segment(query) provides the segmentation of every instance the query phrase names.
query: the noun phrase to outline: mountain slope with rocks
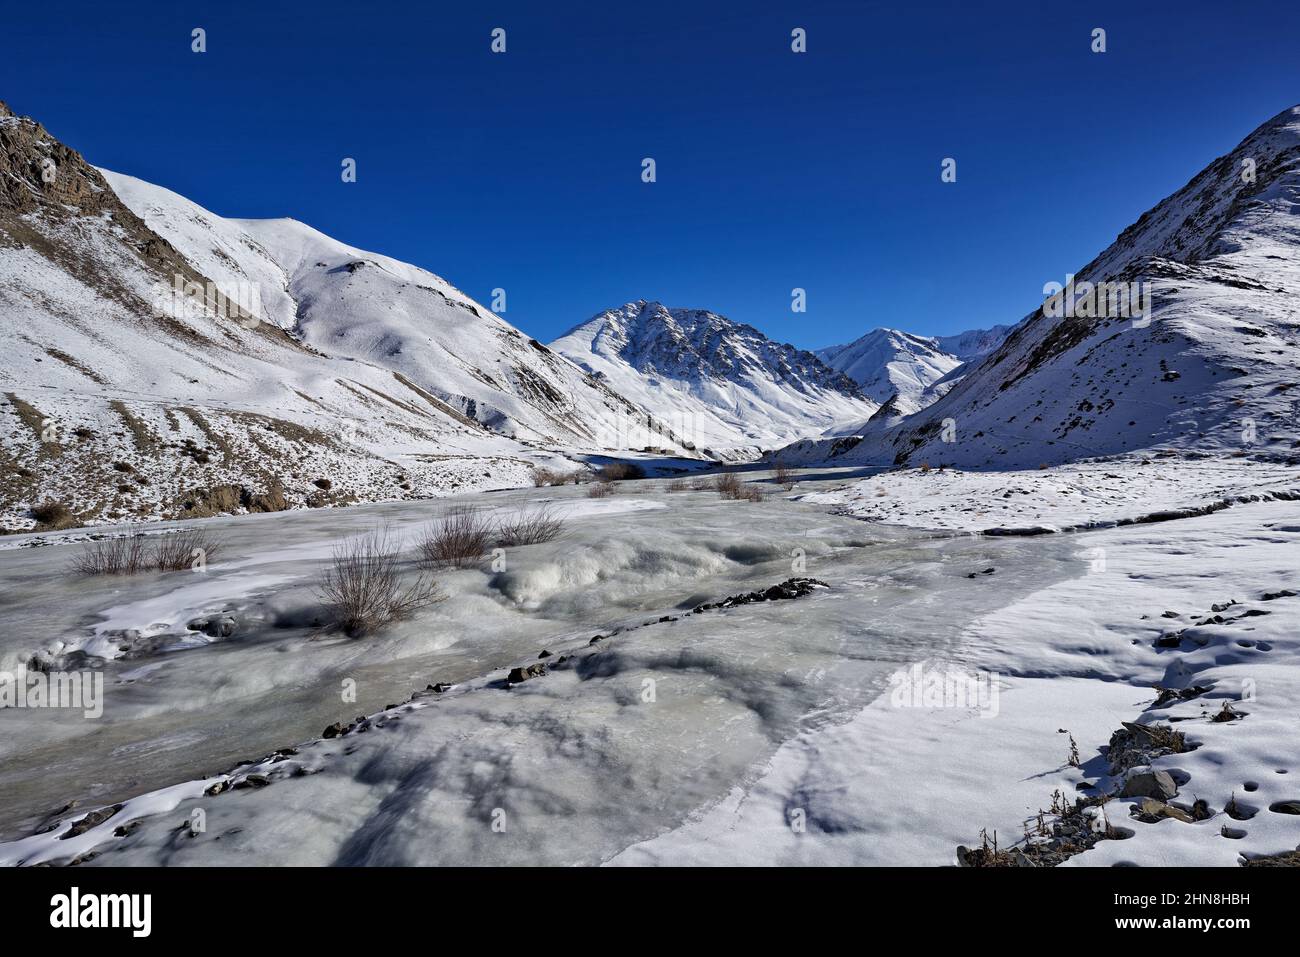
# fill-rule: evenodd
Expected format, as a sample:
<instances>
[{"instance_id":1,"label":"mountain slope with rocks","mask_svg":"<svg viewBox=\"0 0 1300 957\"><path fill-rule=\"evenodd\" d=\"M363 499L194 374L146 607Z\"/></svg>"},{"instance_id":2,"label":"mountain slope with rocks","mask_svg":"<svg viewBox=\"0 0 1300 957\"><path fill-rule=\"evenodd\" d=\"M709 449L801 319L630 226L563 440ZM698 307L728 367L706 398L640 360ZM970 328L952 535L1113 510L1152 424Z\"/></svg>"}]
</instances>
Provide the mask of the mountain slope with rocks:
<instances>
[{"instance_id":1,"label":"mountain slope with rocks","mask_svg":"<svg viewBox=\"0 0 1300 957\"><path fill-rule=\"evenodd\" d=\"M1300 282L1300 108L1292 108L1267 121L1227 155L1215 160L1186 186L1151 209L1075 276L1072 284L1037 308L940 399L917 414L891 420L878 416L856 438L799 443L784 453L792 461L884 465L946 464L979 469L1014 469L1159 448L1171 454L1238 454L1286 461L1297 460L1296 400L1292 390L1300 370L1300 318L1295 307Z\"/></svg>"},{"instance_id":2,"label":"mountain slope with rocks","mask_svg":"<svg viewBox=\"0 0 1300 957\"><path fill-rule=\"evenodd\" d=\"M226 220L166 190L95 168L37 123L0 105L0 314L7 345L0 362L0 524L10 530L325 505L524 484L536 462L560 461L571 450L655 447L690 455L690 451L631 403L424 270L346 246L290 219L263 222Z\"/></svg>"},{"instance_id":3,"label":"mountain slope with rocks","mask_svg":"<svg viewBox=\"0 0 1300 957\"><path fill-rule=\"evenodd\" d=\"M601 313L552 342L550 347L693 440L696 445L727 458L753 458L763 449L784 444L800 436L817 435L838 423L860 421L874 413L878 405L847 376L827 366L814 354L771 340L757 330L705 310L671 309L659 303L642 300Z\"/></svg>"},{"instance_id":4,"label":"mountain slope with rocks","mask_svg":"<svg viewBox=\"0 0 1300 957\"><path fill-rule=\"evenodd\" d=\"M255 285L271 322L323 353L354 359L394 370L458 413L500 434L528 441L617 447L618 417L636 417L640 411L436 275L397 260L348 246L292 219L251 220L223 219L171 192L133 178L104 171L108 181L131 209L218 281Z\"/></svg>"}]
</instances>

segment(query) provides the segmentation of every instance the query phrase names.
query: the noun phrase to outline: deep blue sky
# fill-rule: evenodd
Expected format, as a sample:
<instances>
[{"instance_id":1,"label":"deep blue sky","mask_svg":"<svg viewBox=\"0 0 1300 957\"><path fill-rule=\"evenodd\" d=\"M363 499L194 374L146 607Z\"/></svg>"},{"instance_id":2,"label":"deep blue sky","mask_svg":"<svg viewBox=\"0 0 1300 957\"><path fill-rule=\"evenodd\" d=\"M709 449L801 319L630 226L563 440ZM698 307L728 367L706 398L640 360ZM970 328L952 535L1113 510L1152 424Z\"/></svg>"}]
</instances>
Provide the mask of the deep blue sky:
<instances>
[{"instance_id":1,"label":"deep blue sky","mask_svg":"<svg viewBox=\"0 0 1300 957\"><path fill-rule=\"evenodd\" d=\"M604 308L642 297L717 311L807 348L849 340L880 324L935 335L1017 319L1040 302L1042 285L1084 264L1139 215L1270 116L1300 100L1300 4L1275 2L1025 3L647 3L231 2L65 3L7 4L0 46L0 96L100 165L170 187L223 216L296 217L345 242L423 265L487 304L494 286L508 290L507 320L545 341ZM508 53L491 55L488 35L496 25L507 29ZM642 184L640 162L649 155L658 163L658 183ZM790 52L790 30L807 28L809 53ZM808 313L790 313L790 289L808 290ZM342 157L358 160L358 183L340 182ZM1090 53L1090 31L1107 29L1108 53ZM190 30L207 29L208 53L190 52ZM957 183L940 183L940 162L957 158Z\"/></svg>"}]
</instances>

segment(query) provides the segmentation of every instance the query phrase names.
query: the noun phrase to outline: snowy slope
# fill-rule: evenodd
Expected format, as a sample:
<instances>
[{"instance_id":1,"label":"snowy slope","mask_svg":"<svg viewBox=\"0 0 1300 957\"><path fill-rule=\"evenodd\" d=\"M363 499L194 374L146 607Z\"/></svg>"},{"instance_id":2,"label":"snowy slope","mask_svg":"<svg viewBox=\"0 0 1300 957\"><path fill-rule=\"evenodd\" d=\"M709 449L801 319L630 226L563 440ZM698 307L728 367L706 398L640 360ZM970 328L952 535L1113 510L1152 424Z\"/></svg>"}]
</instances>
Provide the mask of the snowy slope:
<instances>
[{"instance_id":1,"label":"snowy slope","mask_svg":"<svg viewBox=\"0 0 1300 957\"><path fill-rule=\"evenodd\" d=\"M941 350L935 339L916 336L897 330L881 328L873 330L852 343L818 350L817 355L830 367L843 372L855 381L869 397L882 405L896 396L894 407L902 414L910 414L929 404L943 392L930 392L930 387L962 365L962 360Z\"/></svg>"},{"instance_id":2,"label":"snowy slope","mask_svg":"<svg viewBox=\"0 0 1300 957\"><path fill-rule=\"evenodd\" d=\"M96 169L33 120L15 116L0 103L0 318L6 347L0 359L0 528L31 529L37 504L59 502L68 509L54 523L125 521L417 496L526 483L533 464L577 450L684 447L632 404L424 271L347 247L291 220L264 223L227 221L166 190ZM172 295L178 284L191 284L199 296Z\"/></svg>"},{"instance_id":3,"label":"snowy slope","mask_svg":"<svg viewBox=\"0 0 1300 957\"><path fill-rule=\"evenodd\" d=\"M1075 283L1123 282L1150 298L1151 310L1126 317L1113 308L1091 316L1040 306L939 401L899 423L871 422L858 443L804 442L786 454L793 461L833 460L847 464L949 464L969 468L1019 468L1161 446L1271 457L1295 457L1298 432L1293 385L1300 370L1300 321L1295 304L1300 291L1300 217L1295 216L1300 190L1300 107L1279 114L1124 231L1114 244L1078 272Z\"/></svg>"},{"instance_id":4,"label":"snowy slope","mask_svg":"<svg viewBox=\"0 0 1300 957\"><path fill-rule=\"evenodd\" d=\"M883 695L847 722L819 724L784 745L757 778L673 830L633 846L614 859L613 864L730 865L953 865L958 844L977 845L980 828L1000 833L1003 847L1041 842L1036 822L1054 823L1052 791L1075 796L1118 793L1124 776L1111 770L1110 736L1124 721L1153 725L1174 722L1189 743L1187 751L1157 758L1150 766L1169 771L1179 785L1171 805L1186 813L1199 798L1208 804L1206 820L1167 818L1149 823L1135 817L1141 798L1114 798L1105 809L1119 839L1101 840L1065 866L1238 866L1246 859L1291 852L1300 840L1300 819L1278 806L1294 799L1295 695L1300 692L1295 626L1300 617L1300 599L1282 586L1294 583L1289 553L1300 544L1300 509L1291 503L1251 506L1168 526L1145 526L1095 533L1080 543L1077 573L971 622L954 653L897 671L900 688L920 669L925 678L992 679L1000 690L990 707ZM1178 649L1157 647L1156 639L1175 628L1187 636ZM809 825L802 833L788 826L792 806L801 809ZM1188 689L1187 700L1159 701L1161 688ZM1217 622L1195 626L1228 601L1235 603ZM1081 767L1066 762L1069 737L1077 741ZM1212 720L1226 702L1241 718L1225 722ZM916 782L905 801L891 800L902 782Z\"/></svg>"},{"instance_id":5,"label":"snowy slope","mask_svg":"<svg viewBox=\"0 0 1300 957\"><path fill-rule=\"evenodd\" d=\"M362 360L395 371L464 416L502 434L523 440L607 448L654 445L683 449L665 434L631 436L627 423L641 419L640 411L431 272L393 259L345 245L293 219L253 220L224 219L165 189L104 170L106 178L126 204L217 281L244 281L256 284L270 320L323 353Z\"/></svg>"},{"instance_id":6,"label":"snowy slope","mask_svg":"<svg viewBox=\"0 0 1300 957\"><path fill-rule=\"evenodd\" d=\"M554 341L551 347L694 440L695 444L735 458L803 436L818 434L838 423L864 420L879 404L863 394L849 378L825 365L813 354L773 341L756 330L707 311L670 308L643 300L601 313Z\"/></svg>"}]
</instances>

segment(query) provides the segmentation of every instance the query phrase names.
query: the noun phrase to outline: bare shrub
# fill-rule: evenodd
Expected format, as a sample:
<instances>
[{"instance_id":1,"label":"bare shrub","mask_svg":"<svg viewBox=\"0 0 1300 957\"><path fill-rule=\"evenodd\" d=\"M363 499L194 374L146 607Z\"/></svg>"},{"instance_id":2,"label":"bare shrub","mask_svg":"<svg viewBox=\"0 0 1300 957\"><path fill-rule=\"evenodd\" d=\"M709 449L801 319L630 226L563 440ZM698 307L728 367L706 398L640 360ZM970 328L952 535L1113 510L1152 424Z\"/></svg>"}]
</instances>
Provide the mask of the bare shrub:
<instances>
[{"instance_id":1,"label":"bare shrub","mask_svg":"<svg viewBox=\"0 0 1300 957\"><path fill-rule=\"evenodd\" d=\"M706 491L714 489L713 479L705 475L696 475L691 480L690 485L693 491Z\"/></svg>"},{"instance_id":2,"label":"bare shrub","mask_svg":"<svg viewBox=\"0 0 1300 957\"><path fill-rule=\"evenodd\" d=\"M152 566L158 570L167 571L183 570L194 567L195 562L208 563L220 548L221 542L202 528L192 527L183 529L175 533L162 536L156 541L152 556Z\"/></svg>"},{"instance_id":3,"label":"bare shrub","mask_svg":"<svg viewBox=\"0 0 1300 957\"><path fill-rule=\"evenodd\" d=\"M687 481L683 478L675 478L668 481L664 487L667 492L685 491L689 488Z\"/></svg>"},{"instance_id":4,"label":"bare shrub","mask_svg":"<svg viewBox=\"0 0 1300 957\"><path fill-rule=\"evenodd\" d=\"M773 480L786 491L792 490L795 484L794 472L782 462L778 460L773 464Z\"/></svg>"},{"instance_id":5,"label":"bare shrub","mask_svg":"<svg viewBox=\"0 0 1300 957\"><path fill-rule=\"evenodd\" d=\"M376 530L367 535L344 542L334 548L331 566L327 569L319 586L321 596L331 607L337 626L351 637L360 637L419 608L442 600L446 597L440 590L436 581L421 573L412 584L402 587L399 550L389 542L386 530Z\"/></svg>"},{"instance_id":6,"label":"bare shrub","mask_svg":"<svg viewBox=\"0 0 1300 957\"><path fill-rule=\"evenodd\" d=\"M564 528L564 521L545 505L537 508L521 508L516 512L498 522L496 533L497 544L503 546L514 546L536 544L550 541L558 537Z\"/></svg>"},{"instance_id":7,"label":"bare shrub","mask_svg":"<svg viewBox=\"0 0 1300 957\"><path fill-rule=\"evenodd\" d=\"M467 506L454 506L427 532L419 547L424 563L439 566L467 567L477 563L489 549L493 540L493 530L490 523L480 510Z\"/></svg>"},{"instance_id":8,"label":"bare shrub","mask_svg":"<svg viewBox=\"0 0 1300 957\"><path fill-rule=\"evenodd\" d=\"M139 530L131 530L126 534L90 542L73 560L72 567L75 573L88 576L137 574L148 570L152 566L145 537Z\"/></svg>"},{"instance_id":9,"label":"bare shrub","mask_svg":"<svg viewBox=\"0 0 1300 957\"><path fill-rule=\"evenodd\" d=\"M645 470L637 464L629 462L613 462L602 466L596 473L596 479L606 482L644 479L646 475Z\"/></svg>"},{"instance_id":10,"label":"bare shrub","mask_svg":"<svg viewBox=\"0 0 1300 957\"><path fill-rule=\"evenodd\" d=\"M732 472L723 472L714 477L713 486L721 498L731 500L745 500L757 502L763 501L765 494L761 486L742 482L737 474Z\"/></svg>"},{"instance_id":11,"label":"bare shrub","mask_svg":"<svg viewBox=\"0 0 1300 957\"><path fill-rule=\"evenodd\" d=\"M589 488L587 493L587 497L592 498L602 498L614 494L615 490L615 484L610 481L600 481L592 484Z\"/></svg>"},{"instance_id":12,"label":"bare shrub","mask_svg":"<svg viewBox=\"0 0 1300 957\"><path fill-rule=\"evenodd\" d=\"M731 472L721 472L714 477L713 486L721 498L734 500L740 497L742 483L737 475Z\"/></svg>"},{"instance_id":13,"label":"bare shrub","mask_svg":"<svg viewBox=\"0 0 1300 957\"><path fill-rule=\"evenodd\" d=\"M175 533L159 536L151 542L140 529L131 529L125 534L90 542L72 562L73 572L89 576L138 574L150 571L178 571L195 567L195 562L208 563L220 547L222 542L201 528L186 528Z\"/></svg>"},{"instance_id":14,"label":"bare shrub","mask_svg":"<svg viewBox=\"0 0 1300 957\"><path fill-rule=\"evenodd\" d=\"M541 467L537 467L533 469L531 474L534 487L539 487L559 485L564 484L565 478L563 474L547 468Z\"/></svg>"},{"instance_id":15,"label":"bare shrub","mask_svg":"<svg viewBox=\"0 0 1300 957\"><path fill-rule=\"evenodd\" d=\"M923 462L919 467L920 472L924 474L931 471L931 465L927 462Z\"/></svg>"}]
</instances>

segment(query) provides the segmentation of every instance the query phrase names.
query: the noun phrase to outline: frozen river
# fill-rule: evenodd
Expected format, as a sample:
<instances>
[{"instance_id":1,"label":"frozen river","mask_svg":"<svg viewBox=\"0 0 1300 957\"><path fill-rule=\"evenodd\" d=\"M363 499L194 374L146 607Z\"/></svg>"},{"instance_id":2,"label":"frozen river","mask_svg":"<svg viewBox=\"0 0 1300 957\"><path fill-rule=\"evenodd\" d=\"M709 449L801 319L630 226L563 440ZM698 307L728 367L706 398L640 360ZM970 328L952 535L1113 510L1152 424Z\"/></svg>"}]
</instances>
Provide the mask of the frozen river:
<instances>
[{"instance_id":1,"label":"frozen river","mask_svg":"<svg viewBox=\"0 0 1300 957\"><path fill-rule=\"evenodd\" d=\"M878 695L899 665L945 652L970 620L1030 591L1082 571L1076 546L1060 536L1031 539L943 537L864 523L776 492L762 502L722 501L714 492L666 490L662 481L622 483L614 497L589 500L584 487L487 493L464 500L499 510L546 499L568 519L560 540L505 550L504 566L438 572L448 599L363 640L320 634L315 586L336 542L382 525L410 541L456 499L212 520L223 546L205 573L177 572L124 579L78 579L67 570L77 544L0 549L0 670L11 670L36 655L105 672L104 713L95 720L73 711L8 708L0 714L0 837L21 838L69 799L89 808L230 769L238 762L317 737L325 726L398 703L432 682L457 686L396 723L336 757L327 771L233 797L247 814L318 814L329 820L266 851L273 863L595 863L668 828L744 783L781 744L810 726L843 720ZM830 585L804 598L684 615L692 607L804 574ZM505 691L503 669L536 660L542 650L574 656L571 666ZM187 621L218 612L238 623L230 638L195 640ZM517 840L494 843L485 824L505 808ZM588 641L635 625L596 647ZM826 485L805 481L794 495ZM127 641L139 651L116 658Z\"/></svg>"}]
</instances>

